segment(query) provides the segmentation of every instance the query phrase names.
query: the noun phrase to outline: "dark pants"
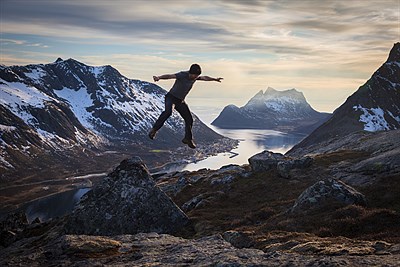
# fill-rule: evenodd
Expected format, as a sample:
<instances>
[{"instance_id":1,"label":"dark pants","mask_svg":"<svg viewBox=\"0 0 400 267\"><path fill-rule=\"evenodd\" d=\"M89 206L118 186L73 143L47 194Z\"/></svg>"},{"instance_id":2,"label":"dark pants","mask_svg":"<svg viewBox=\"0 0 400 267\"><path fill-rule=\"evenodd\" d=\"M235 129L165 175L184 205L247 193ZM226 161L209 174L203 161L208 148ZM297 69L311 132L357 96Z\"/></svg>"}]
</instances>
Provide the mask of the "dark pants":
<instances>
[{"instance_id":1,"label":"dark pants","mask_svg":"<svg viewBox=\"0 0 400 267\"><path fill-rule=\"evenodd\" d=\"M168 93L165 97L165 109L161 114L155 123L153 127L153 129L157 131L162 127L165 122L172 114L173 109L176 109L185 121L185 139L191 140L193 139L192 132L193 118L190 111L188 106L184 100L179 99Z\"/></svg>"}]
</instances>

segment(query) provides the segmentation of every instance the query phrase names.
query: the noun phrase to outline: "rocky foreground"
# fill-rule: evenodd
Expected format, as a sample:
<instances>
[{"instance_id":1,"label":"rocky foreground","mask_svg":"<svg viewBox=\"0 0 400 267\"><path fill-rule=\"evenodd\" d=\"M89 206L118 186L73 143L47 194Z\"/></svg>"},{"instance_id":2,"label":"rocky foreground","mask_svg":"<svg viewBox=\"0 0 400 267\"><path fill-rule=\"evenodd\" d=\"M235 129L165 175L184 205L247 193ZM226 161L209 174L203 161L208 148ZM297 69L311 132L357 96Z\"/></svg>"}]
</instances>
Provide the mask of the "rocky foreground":
<instances>
[{"instance_id":1,"label":"rocky foreground","mask_svg":"<svg viewBox=\"0 0 400 267\"><path fill-rule=\"evenodd\" d=\"M331 143L305 153L284 155L265 151L250 158L247 166L230 165L214 171L205 169L194 172L180 172L151 176L145 164L137 157L124 160L117 168L85 195L72 214L45 222L37 220L29 225L23 213L13 213L2 222L0 260L0 266L274 266L399 266L400 258L400 169L399 158L400 131L373 133L356 133L346 138L347 144Z\"/></svg>"}]
</instances>

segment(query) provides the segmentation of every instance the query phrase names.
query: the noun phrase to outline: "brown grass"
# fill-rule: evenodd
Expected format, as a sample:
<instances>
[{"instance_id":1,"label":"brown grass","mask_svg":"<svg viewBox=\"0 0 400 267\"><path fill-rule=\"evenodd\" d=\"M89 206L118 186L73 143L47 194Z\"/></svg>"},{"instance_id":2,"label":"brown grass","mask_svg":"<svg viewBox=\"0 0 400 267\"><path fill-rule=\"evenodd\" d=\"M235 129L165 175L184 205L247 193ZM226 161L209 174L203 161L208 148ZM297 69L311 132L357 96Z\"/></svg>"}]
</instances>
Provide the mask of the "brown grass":
<instances>
[{"instance_id":1,"label":"brown grass","mask_svg":"<svg viewBox=\"0 0 400 267\"><path fill-rule=\"evenodd\" d=\"M344 150L334 152L317 155L315 158L315 164L320 166L323 167L327 167L333 164L344 161L353 162L357 162L366 159L370 156L370 153L364 151Z\"/></svg>"},{"instance_id":2,"label":"brown grass","mask_svg":"<svg viewBox=\"0 0 400 267\"><path fill-rule=\"evenodd\" d=\"M394 186L393 179L400 181L397 177L387 177L378 185L361 188L370 204L368 208L353 205L345 207L336 203L331 203L323 208L310 211L306 213L290 214L286 212L294 203L298 196L307 188L313 184L316 180L305 175L297 180L283 179L275 172L259 174L253 174L247 178L238 178L229 186L211 186L209 182L202 182L186 188L173 199L180 206L198 194L224 191L225 195L216 200L209 203L203 207L192 210L188 214L192 221L192 228L190 234L186 233L186 237L198 237L223 232L228 230L249 231L260 237L264 237L272 231L279 231L297 233L306 233L323 237L338 237L343 236L351 238L369 240L382 240L390 242L400 242L400 218L398 210L400 203L398 188ZM350 157L351 152L342 156Z\"/></svg>"}]
</instances>

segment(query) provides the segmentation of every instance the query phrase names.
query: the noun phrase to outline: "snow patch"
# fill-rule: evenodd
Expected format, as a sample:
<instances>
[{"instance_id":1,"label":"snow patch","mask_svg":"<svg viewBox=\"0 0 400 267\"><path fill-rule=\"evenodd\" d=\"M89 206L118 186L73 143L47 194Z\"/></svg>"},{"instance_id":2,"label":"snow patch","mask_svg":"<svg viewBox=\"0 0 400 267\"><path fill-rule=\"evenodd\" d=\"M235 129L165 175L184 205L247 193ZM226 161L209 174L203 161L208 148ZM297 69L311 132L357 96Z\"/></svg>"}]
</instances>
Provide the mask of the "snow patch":
<instances>
[{"instance_id":1,"label":"snow patch","mask_svg":"<svg viewBox=\"0 0 400 267\"><path fill-rule=\"evenodd\" d=\"M356 106L352 106L354 110L356 111L360 110L364 113L360 116L359 121L364 123L364 130L366 131L373 132L378 131L389 130L390 129L388 124L384 117L384 113L385 113L380 107L374 108L365 108L360 105Z\"/></svg>"},{"instance_id":2,"label":"snow patch","mask_svg":"<svg viewBox=\"0 0 400 267\"><path fill-rule=\"evenodd\" d=\"M91 67L91 69L90 69L92 73L93 73L96 78L104 72L105 67Z\"/></svg>"},{"instance_id":3,"label":"snow patch","mask_svg":"<svg viewBox=\"0 0 400 267\"><path fill-rule=\"evenodd\" d=\"M36 88L19 82L13 82L9 83L1 79L0 80L4 83L0 83L0 104L9 107L10 111L15 115L21 118L27 125L33 125L37 122L36 118L31 115L28 110L28 107L41 108L45 108L45 101L58 101L51 97L50 97Z\"/></svg>"},{"instance_id":4,"label":"snow patch","mask_svg":"<svg viewBox=\"0 0 400 267\"><path fill-rule=\"evenodd\" d=\"M44 143L56 150L61 150L65 148L69 148L72 147L69 141L55 134L45 131L41 129L38 129L36 130L43 143Z\"/></svg>"},{"instance_id":5,"label":"snow patch","mask_svg":"<svg viewBox=\"0 0 400 267\"><path fill-rule=\"evenodd\" d=\"M57 96L66 100L69 104L75 115L83 126L90 129L94 129L92 123L94 119L91 113L87 111L87 108L93 106L93 101L85 88L81 88L77 91L65 87L61 90L54 90L54 92Z\"/></svg>"},{"instance_id":6,"label":"snow patch","mask_svg":"<svg viewBox=\"0 0 400 267\"><path fill-rule=\"evenodd\" d=\"M11 169L15 169L15 167L7 161L6 161L4 157L0 155L0 164L4 166L6 168Z\"/></svg>"},{"instance_id":7,"label":"snow patch","mask_svg":"<svg viewBox=\"0 0 400 267\"><path fill-rule=\"evenodd\" d=\"M43 77L46 76L46 72L44 70L35 68L31 70L31 72L24 73L25 75L33 80L39 80Z\"/></svg>"},{"instance_id":8,"label":"snow patch","mask_svg":"<svg viewBox=\"0 0 400 267\"><path fill-rule=\"evenodd\" d=\"M36 88L19 82L11 82L13 83L0 84L0 104L7 106L11 105L14 111L16 111L15 108L19 106L32 106L40 108L44 108L44 101L49 101L54 100L47 95Z\"/></svg>"},{"instance_id":9,"label":"snow patch","mask_svg":"<svg viewBox=\"0 0 400 267\"><path fill-rule=\"evenodd\" d=\"M13 126L9 126L0 124L0 131L3 132L8 132L8 133L16 130L16 127Z\"/></svg>"},{"instance_id":10,"label":"snow patch","mask_svg":"<svg viewBox=\"0 0 400 267\"><path fill-rule=\"evenodd\" d=\"M400 115L398 116L393 115L390 111L388 111L389 115L393 118L400 124Z\"/></svg>"}]
</instances>

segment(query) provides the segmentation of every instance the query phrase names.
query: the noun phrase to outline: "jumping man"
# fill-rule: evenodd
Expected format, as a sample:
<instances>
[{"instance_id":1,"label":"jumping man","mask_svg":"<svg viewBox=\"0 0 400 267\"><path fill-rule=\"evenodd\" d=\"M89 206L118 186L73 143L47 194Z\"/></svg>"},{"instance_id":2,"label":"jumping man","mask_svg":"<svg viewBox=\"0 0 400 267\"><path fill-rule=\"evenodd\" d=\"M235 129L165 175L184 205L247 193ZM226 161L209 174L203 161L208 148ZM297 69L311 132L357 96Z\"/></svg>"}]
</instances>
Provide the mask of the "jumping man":
<instances>
[{"instance_id":1,"label":"jumping man","mask_svg":"<svg viewBox=\"0 0 400 267\"><path fill-rule=\"evenodd\" d=\"M221 82L222 78L214 78L207 76L200 76L201 72L201 67L197 64L192 64L189 71L182 71L175 74L167 74L159 76L153 76L155 83L161 79L175 79L175 83L165 97L165 110L161 113L148 135L153 140L157 132L163 125L167 119L171 116L173 109L176 109L185 121L185 136L182 142L192 148L196 148L193 138L192 132L193 118L187 104L184 100L190 91L193 85L197 80L206 81L214 81Z\"/></svg>"}]
</instances>

